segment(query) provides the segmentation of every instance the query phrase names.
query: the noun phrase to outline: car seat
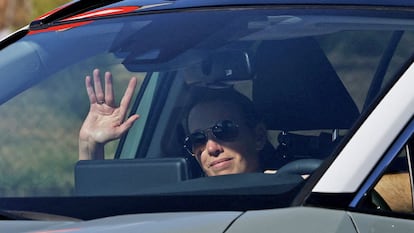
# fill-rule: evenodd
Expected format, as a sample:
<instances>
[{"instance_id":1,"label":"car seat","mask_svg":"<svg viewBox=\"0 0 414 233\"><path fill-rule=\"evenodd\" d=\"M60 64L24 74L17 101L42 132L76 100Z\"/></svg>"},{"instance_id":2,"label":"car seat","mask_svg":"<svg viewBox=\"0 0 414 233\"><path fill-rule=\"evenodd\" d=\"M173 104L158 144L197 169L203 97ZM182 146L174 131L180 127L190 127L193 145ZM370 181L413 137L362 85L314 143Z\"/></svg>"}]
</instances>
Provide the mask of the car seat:
<instances>
[{"instance_id":1,"label":"car seat","mask_svg":"<svg viewBox=\"0 0 414 233\"><path fill-rule=\"evenodd\" d=\"M262 115L268 129L280 131L278 138L277 159L281 157L287 162L302 158L322 158L328 156L338 139L331 133L323 133L319 135L301 135L296 132L315 130L328 130L328 132L335 132L339 129L349 129L359 114L358 108L351 97L318 43L313 37L304 37L282 40L264 41L259 45L254 58L254 67L256 75L253 84L253 100L258 110Z\"/></svg>"}]
</instances>

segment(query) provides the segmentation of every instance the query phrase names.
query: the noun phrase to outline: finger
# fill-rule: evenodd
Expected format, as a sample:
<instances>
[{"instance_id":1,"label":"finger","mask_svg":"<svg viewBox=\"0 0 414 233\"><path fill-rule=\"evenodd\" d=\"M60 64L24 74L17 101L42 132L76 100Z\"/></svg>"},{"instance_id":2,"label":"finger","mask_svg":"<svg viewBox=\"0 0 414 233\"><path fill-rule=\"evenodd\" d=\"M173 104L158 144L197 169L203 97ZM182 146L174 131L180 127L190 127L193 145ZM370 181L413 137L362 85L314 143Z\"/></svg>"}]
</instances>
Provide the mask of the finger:
<instances>
[{"instance_id":1,"label":"finger","mask_svg":"<svg viewBox=\"0 0 414 233\"><path fill-rule=\"evenodd\" d=\"M136 121L137 120L138 120L140 116L136 114L135 114L131 116L119 126L119 133L120 135L124 133L131 128Z\"/></svg>"},{"instance_id":2,"label":"finger","mask_svg":"<svg viewBox=\"0 0 414 233\"><path fill-rule=\"evenodd\" d=\"M105 103L110 106L113 107L115 106L114 93L112 82L112 76L110 72L106 72L105 75Z\"/></svg>"},{"instance_id":3,"label":"finger","mask_svg":"<svg viewBox=\"0 0 414 233\"><path fill-rule=\"evenodd\" d=\"M134 121L138 120L140 116L137 114L135 114L131 116L122 124L124 124L127 129L128 127L128 129L132 127L132 125L136 122Z\"/></svg>"},{"instance_id":4,"label":"finger","mask_svg":"<svg viewBox=\"0 0 414 233\"><path fill-rule=\"evenodd\" d=\"M94 89L91 82L91 78L90 76L86 76L85 79L85 85L87 93L89 98L90 104L93 104L97 102L97 100L95 94Z\"/></svg>"},{"instance_id":5,"label":"finger","mask_svg":"<svg viewBox=\"0 0 414 233\"><path fill-rule=\"evenodd\" d=\"M97 100L97 103L102 103L106 100L105 99L103 91L102 86L100 79L100 74L99 69L95 69L93 72L94 84L95 91L95 95Z\"/></svg>"},{"instance_id":6,"label":"finger","mask_svg":"<svg viewBox=\"0 0 414 233\"><path fill-rule=\"evenodd\" d=\"M132 77L129 82L128 86L121 100L120 106L120 110L122 115L122 118L124 118L126 113L128 109L128 107L134 94L137 83L137 79L136 77Z\"/></svg>"}]
</instances>

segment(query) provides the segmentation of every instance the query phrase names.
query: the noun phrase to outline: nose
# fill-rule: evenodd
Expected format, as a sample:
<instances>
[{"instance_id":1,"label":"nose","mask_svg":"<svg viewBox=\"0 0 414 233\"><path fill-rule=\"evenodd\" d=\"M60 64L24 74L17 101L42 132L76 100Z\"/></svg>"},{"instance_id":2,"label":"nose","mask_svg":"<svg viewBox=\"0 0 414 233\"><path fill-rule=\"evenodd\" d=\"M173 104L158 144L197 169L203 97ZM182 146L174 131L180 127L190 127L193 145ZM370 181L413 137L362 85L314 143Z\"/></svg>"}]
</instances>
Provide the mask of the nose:
<instances>
[{"instance_id":1,"label":"nose","mask_svg":"<svg viewBox=\"0 0 414 233\"><path fill-rule=\"evenodd\" d=\"M221 153L223 152L223 148L220 144L213 140L209 139L206 144L206 147L207 151L210 156L217 156Z\"/></svg>"}]
</instances>

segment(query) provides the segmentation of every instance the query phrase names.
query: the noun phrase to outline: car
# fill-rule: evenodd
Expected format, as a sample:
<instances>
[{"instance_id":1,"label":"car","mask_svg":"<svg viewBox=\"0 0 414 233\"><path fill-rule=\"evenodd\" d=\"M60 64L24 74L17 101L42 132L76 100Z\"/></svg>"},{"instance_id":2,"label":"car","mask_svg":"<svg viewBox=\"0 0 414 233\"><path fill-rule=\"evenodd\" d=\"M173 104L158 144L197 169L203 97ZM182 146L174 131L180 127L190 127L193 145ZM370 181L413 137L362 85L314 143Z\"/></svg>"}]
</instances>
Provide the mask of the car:
<instances>
[{"instance_id":1,"label":"car","mask_svg":"<svg viewBox=\"0 0 414 233\"><path fill-rule=\"evenodd\" d=\"M189 232L410 232L414 230L414 117L414 2L401 0L201 0L77 0L69 3L40 17L0 41L0 144L0 228L2 232ZM102 159L79 159L82 124L93 107L111 108L122 102L123 111L118 126L131 120L131 124L113 141L106 143ZM251 105L256 117L243 120L240 115L195 129L190 124L215 114L230 96L229 91L248 100L237 110ZM209 172L211 167L222 172L237 162L234 157L212 162L205 167L202 158L221 158L224 151L256 155L251 157L261 168L223 174ZM101 99L96 77L104 76L105 71L112 73L112 83L115 100ZM196 101L211 97L215 93L222 93L216 101L217 106L204 105L205 114L190 116ZM248 124L261 125L261 131L249 131ZM247 138L244 142L232 147L239 136ZM230 103L225 110L237 112ZM136 88L126 88L136 81Z\"/></svg>"}]
</instances>

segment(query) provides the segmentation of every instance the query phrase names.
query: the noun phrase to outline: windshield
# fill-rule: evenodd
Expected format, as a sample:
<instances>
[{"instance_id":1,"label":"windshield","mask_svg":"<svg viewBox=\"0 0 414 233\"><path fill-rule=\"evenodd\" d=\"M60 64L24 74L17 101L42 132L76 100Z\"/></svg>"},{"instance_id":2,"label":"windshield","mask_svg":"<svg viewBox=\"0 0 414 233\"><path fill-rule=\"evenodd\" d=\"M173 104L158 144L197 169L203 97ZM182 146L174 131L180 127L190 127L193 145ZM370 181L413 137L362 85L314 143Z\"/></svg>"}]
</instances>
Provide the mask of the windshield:
<instances>
[{"instance_id":1,"label":"windshield","mask_svg":"<svg viewBox=\"0 0 414 233\"><path fill-rule=\"evenodd\" d=\"M303 185L324 160L334 156L387 88L404 72L414 50L414 20L405 14L393 15L371 11L288 9L223 9L197 10L122 16L71 24L63 30L54 28L30 31L28 35L0 51L1 148L0 153L0 197L32 197L189 195L269 195L280 196L279 202L288 205ZM93 69L99 69L103 84L104 71L111 72L115 96L114 104L119 105L131 78L136 76L137 84L124 118L138 116L132 127L114 140L105 143L104 160L79 160L80 129L91 108L85 85L85 76L93 76ZM244 98L238 105L231 104L229 99ZM292 168L294 161L304 165L303 169Z\"/></svg>"}]
</instances>

